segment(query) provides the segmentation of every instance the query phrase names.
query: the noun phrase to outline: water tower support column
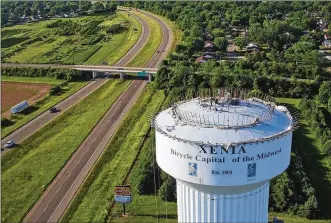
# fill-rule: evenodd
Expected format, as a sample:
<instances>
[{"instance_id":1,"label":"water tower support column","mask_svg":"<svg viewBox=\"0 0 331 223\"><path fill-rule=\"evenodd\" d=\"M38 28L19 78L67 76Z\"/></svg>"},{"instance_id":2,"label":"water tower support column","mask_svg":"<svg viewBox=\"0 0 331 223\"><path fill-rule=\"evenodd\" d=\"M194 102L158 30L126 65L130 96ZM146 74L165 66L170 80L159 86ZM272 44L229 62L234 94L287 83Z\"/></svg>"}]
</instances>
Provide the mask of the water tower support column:
<instances>
[{"instance_id":1,"label":"water tower support column","mask_svg":"<svg viewBox=\"0 0 331 223\"><path fill-rule=\"evenodd\" d=\"M258 223L268 222L268 210L269 188L269 182L265 182L249 185L234 187L224 187L220 188L218 187L201 185L185 182L186 181L177 180L177 198L178 218L178 222L215 222L219 223L224 222L253 222L260 222Z\"/></svg>"}]
</instances>

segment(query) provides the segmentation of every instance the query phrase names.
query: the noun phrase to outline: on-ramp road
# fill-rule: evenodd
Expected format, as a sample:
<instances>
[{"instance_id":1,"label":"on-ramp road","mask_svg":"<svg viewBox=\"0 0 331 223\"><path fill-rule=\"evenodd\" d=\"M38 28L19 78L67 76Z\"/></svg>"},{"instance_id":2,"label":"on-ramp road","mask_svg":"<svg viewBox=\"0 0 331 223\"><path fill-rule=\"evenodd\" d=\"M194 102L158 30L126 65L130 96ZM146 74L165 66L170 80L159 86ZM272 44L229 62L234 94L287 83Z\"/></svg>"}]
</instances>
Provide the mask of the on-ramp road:
<instances>
[{"instance_id":1,"label":"on-ramp road","mask_svg":"<svg viewBox=\"0 0 331 223\"><path fill-rule=\"evenodd\" d=\"M148 82L135 80L131 83L128 88L111 107L93 130L76 151L72 157L63 168L47 189L43 195L29 213L24 220L24 222L58 222L79 188L94 165L100 155L113 135L124 116L138 97ZM164 47L164 50L169 50L171 45L172 37L169 31L170 29L166 26L161 26L163 31L163 38L159 48ZM152 56L150 64L146 64L146 66L158 67L161 62L164 58L166 54L156 53Z\"/></svg>"},{"instance_id":2,"label":"on-ramp road","mask_svg":"<svg viewBox=\"0 0 331 223\"><path fill-rule=\"evenodd\" d=\"M106 79L99 79L94 81L73 94L72 95L56 105L54 106L61 112L51 113L47 111L35 118L1 140L1 148L3 148L7 141L12 140L16 143L19 143L25 139L30 136L47 123L56 118L62 111L66 110L79 101L86 97L106 82ZM140 37L133 47L113 66L123 66L130 62L143 47L147 41L149 34L150 30L148 24L144 20L137 16L133 15L140 23L142 27L142 32ZM50 65L42 64L35 64L34 66L44 67L48 67ZM1 155L5 154L6 152L10 150L5 148L4 151L1 151ZM8 66L12 66L9 63Z\"/></svg>"}]
</instances>

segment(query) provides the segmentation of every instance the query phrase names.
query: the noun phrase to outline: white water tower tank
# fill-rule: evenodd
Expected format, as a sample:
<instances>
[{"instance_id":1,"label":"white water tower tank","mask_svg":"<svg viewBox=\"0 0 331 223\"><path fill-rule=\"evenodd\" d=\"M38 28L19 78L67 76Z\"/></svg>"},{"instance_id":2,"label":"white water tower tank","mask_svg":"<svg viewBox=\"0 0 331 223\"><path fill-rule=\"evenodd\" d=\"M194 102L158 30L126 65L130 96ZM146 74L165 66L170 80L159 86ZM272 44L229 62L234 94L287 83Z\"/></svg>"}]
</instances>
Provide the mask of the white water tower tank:
<instances>
[{"instance_id":1,"label":"white water tower tank","mask_svg":"<svg viewBox=\"0 0 331 223\"><path fill-rule=\"evenodd\" d=\"M286 170L290 163L292 134L294 123L289 111L283 106L276 106L273 98L264 95L252 96L244 90L236 89L220 89L217 95L212 97L200 97L178 102L171 107L159 113L154 120L156 139L156 157L158 165L167 173L176 179L177 185L177 194L178 222L268 222L269 181Z\"/></svg>"}]
</instances>

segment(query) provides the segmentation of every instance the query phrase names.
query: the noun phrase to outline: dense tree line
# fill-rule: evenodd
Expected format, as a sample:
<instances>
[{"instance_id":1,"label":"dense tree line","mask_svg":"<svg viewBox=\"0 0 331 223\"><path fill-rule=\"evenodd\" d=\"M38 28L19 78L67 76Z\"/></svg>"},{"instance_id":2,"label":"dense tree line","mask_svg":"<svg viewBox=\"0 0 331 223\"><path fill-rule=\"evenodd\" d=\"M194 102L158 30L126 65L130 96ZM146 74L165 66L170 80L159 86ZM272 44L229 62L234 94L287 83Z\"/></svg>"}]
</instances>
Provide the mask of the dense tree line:
<instances>
[{"instance_id":1,"label":"dense tree line","mask_svg":"<svg viewBox=\"0 0 331 223\"><path fill-rule=\"evenodd\" d=\"M327 108L325 104L321 105L315 100L311 100L303 99L300 104L300 108L305 119L308 123L313 129L320 144L324 153L330 157L330 163L331 161L331 94L328 95L330 96L326 99L329 103ZM328 90L331 91L331 88Z\"/></svg>"},{"instance_id":2,"label":"dense tree line","mask_svg":"<svg viewBox=\"0 0 331 223\"><path fill-rule=\"evenodd\" d=\"M303 168L302 160L297 150L298 148L293 144L293 152L291 158L291 162L289 167L286 172L282 173L279 177L274 178L271 182L270 191L269 206L271 211L284 212L297 215L301 217L314 219L317 215L318 210L318 204L315 193L315 189L313 188L309 179Z\"/></svg>"},{"instance_id":3,"label":"dense tree line","mask_svg":"<svg viewBox=\"0 0 331 223\"><path fill-rule=\"evenodd\" d=\"M65 69L45 68L47 69L41 68L28 68L8 67L4 67L6 68L1 68L1 74L4 76L11 76L32 77L45 77L50 78L61 79L71 81L87 80L91 78L91 74L88 72L79 71L70 69Z\"/></svg>"},{"instance_id":4,"label":"dense tree line","mask_svg":"<svg viewBox=\"0 0 331 223\"><path fill-rule=\"evenodd\" d=\"M61 1L23 1L3 1L1 4L1 26L10 26L18 23L22 20L20 18L23 16L43 19L47 19L48 17L59 16L63 14L70 13L76 13L82 15L86 14L88 12L98 13L105 12L115 12L117 8L115 3L109 2L97 2L93 3L89 1L75 1L71 2Z\"/></svg>"},{"instance_id":5,"label":"dense tree line","mask_svg":"<svg viewBox=\"0 0 331 223\"><path fill-rule=\"evenodd\" d=\"M243 2L239 3L219 2L212 4L208 2L170 2L166 3L150 2L123 2L125 6L141 8L162 15L176 22L183 33L181 42L175 50L163 64L155 78L159 88L168 89L179 87L183 89L192 88L225 86L254 87L275 96L299 97L306 96L311 97L318 93L318 88L323 80L329 80L331 76L322 66L325 62L317 46L321 44L323 36L320 30L316 27L317 17L323 18L326 22L330 21L330 14L327 9L331 7L331 3L325 4L314 2L304 2L305 7L292 2ZM214 61L202 64L195 63L195 55L201 52L204 44L206 32L210 32L215 44L220 51L224 50L227 40L224 36L232 33L230 24L249 29L249 34L246 38L238 37L237 42L239 41L242 48L251 40L269 48L258 53L245 55L247 59L231 63L224 61ZM309 34L303 34L303 30L310 30Z\"/></svg>"},{"instance_id":6,"label":"dense tree line","mask_svg":"<svg viewBox=\"0 0 331 223\"><path fill-rule=\"evenodd\" d=\"M90 21L87 23L83 23L75 22L71 20L57 20L47 25L47 28L56 28L55 30L55 34L60 35L66 36L73 35L78 35L86 37L89 37L89 35L93 35L98 33L102 28L103 27L98 26L99 24L103 22L103 20L94 20Z\"/></svg>"}]
</instances>

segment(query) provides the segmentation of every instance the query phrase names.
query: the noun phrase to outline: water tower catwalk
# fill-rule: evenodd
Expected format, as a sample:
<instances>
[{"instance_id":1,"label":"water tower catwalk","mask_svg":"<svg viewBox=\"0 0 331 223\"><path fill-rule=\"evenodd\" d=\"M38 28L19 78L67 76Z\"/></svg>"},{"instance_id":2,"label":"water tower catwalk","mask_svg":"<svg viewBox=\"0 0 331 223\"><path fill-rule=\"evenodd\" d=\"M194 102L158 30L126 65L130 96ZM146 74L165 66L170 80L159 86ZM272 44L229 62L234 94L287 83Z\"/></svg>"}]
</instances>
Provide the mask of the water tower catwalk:
<instances>
[{"instance_id":1,"label":"water tower catwalk","mask_svg":"<svg viewBox=\"0 0 331 223\"><path fill-rule=\"evenodd\" d=\"M177 194L178 222L268 222L269 181L286 170L290 162L292 134L294 123L291 115L285 107L276 105L273 98L263 95L252 95L243 90L235 89L230 90L220 89L217 94L211 97L198 97L176 103L171 107L161 112L155 117L154 122L156 137L156 156L158 164L164 171L175 178L177 182Z\"/></svg>"}]
</instances>

